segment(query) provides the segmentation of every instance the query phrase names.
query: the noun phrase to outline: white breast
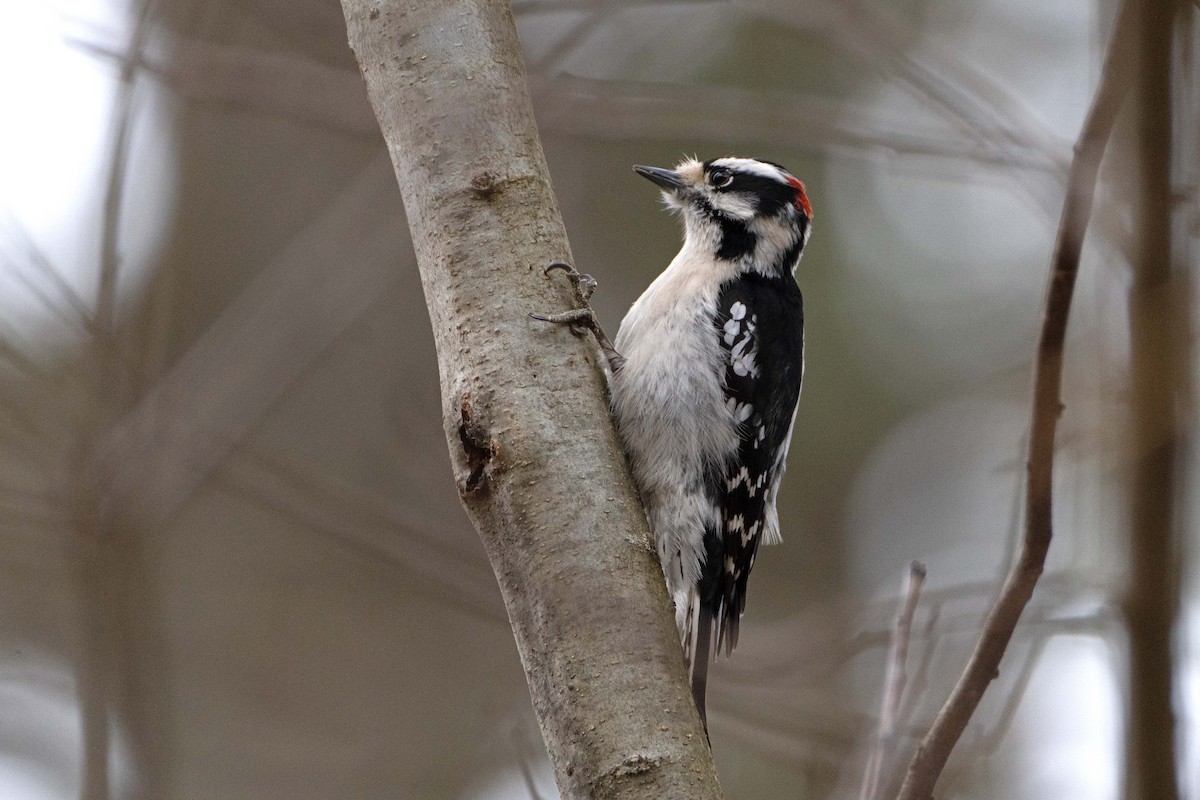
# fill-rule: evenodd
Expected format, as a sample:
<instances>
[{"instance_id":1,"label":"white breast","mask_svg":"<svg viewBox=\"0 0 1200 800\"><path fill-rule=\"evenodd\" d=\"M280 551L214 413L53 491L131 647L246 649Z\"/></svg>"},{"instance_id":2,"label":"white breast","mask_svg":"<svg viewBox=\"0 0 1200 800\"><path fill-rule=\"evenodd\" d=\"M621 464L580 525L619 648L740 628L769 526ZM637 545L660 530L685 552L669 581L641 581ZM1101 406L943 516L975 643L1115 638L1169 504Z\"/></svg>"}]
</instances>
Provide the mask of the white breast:
<instances>
[{"instance_id":1,"label":"white breast","mask_svg":"<svg viewBox=\"0 0 1200 800\"><path fill-rule=\"evenodd\" d=\"M614 415L649 516L669 588L676 596L699 580L705 527L719 525L719 509L700 483L709 466L722 463L738 449L737 424L726 405L723 381L726 361L714 325L718 289L731 265L708 258L697 259L687 246L632 306L622 323L614 345L627 361L612 379Z\"/></svg>"}]
</instances>

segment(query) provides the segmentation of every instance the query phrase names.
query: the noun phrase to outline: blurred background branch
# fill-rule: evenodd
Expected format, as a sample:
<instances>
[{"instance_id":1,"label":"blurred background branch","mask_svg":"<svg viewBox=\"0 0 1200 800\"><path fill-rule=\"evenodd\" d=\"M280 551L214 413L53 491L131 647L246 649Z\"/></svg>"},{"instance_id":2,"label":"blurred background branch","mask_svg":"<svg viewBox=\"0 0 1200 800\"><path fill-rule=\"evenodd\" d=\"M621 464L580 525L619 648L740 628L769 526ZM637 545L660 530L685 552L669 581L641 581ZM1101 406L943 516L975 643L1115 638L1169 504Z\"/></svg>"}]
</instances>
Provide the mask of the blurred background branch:
<instances>
[{"instance_id":1,"label":"blurred background branch","mask_svg":"<svg viewBox=\"0 0 1200 800\"><path fill-rule=\"evenodd\" d=\"M913 620L926 576L925 567L918 562L913 562L907 575L901 595L902 601L890 639L877 734L869 752L860 800L873 800L881 795L881 783L885 759L891 755L907 682L907 659Z\"/></svg>"},{"instance_id":2,"label":"blurred background branch","mask_svg":"<svg viewBox=\"0 0 1200 800\"><path fill-rule=\"evenodd\" d=\"M1116 118L1132 81L1136 1L1126 0L1118 12L1098 88L1076 146L1048 279L1034 369L1026 487L1025 528L1017 559L988 614L976 646L960 680L917 749L899 796L903 800L928 800L952 752L991 682L999 675L1001 661L1020 618L1044 570L1053 531L1052 505L1056 431L1064 406L1061 398L1067 326L1099 169Z\"/></svg>"},{"instance_id":3,"label":"blurred background branch","mask_svg":"<svg viewBox=\"0 0 1200 800\"><path fill-rule=\"evenodd\" d=\"M1188 305L1189 277L1173 244L1174 150L1173 69L1183 65L1176 57L1176 21L1182 7L1176 2L1142 3L1131 35L1136 37L1136 128L1135 255L1129 297L1130 340L1132 485L1129 539L1130 573L1122 604L1129 632L1129 728L1125 797L1135 800L1174 800L1180 796L1179 781L1175 649L1180 612L1179 495L1177 475L1196 407L1191 403L1194 355Z\"/></svg>"}]
</instances>

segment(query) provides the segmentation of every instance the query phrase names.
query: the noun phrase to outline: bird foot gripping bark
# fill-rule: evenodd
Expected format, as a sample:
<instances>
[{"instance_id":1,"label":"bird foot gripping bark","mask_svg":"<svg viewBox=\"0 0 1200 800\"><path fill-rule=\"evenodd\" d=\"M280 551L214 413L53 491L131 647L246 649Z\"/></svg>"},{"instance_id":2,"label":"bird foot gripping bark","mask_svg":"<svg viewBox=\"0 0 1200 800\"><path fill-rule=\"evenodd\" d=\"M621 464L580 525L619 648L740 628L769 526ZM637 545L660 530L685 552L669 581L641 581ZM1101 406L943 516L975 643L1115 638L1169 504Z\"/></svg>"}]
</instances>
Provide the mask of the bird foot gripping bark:
<instances>
[{"instance_id":1,"label":"bird foot gripping bark","mask_svg":"<svg viewBox=\"0 0 1200 800\"><path fill-rule=\"evenodd\" d=\"M619 369L624 360L603 330L589 304L590 298L599 284L591 275L579 273L574 267L563 262L553 262L543 271L548 275L555 271L563 271L571 283L574 291L577 308L557 313L549 314L529 313L530 317L535 320L557 324L567 324L574 335L581 336L590 331L594 335L606 358L610 369L615 372Z\"/></svg>"}]
</instances>

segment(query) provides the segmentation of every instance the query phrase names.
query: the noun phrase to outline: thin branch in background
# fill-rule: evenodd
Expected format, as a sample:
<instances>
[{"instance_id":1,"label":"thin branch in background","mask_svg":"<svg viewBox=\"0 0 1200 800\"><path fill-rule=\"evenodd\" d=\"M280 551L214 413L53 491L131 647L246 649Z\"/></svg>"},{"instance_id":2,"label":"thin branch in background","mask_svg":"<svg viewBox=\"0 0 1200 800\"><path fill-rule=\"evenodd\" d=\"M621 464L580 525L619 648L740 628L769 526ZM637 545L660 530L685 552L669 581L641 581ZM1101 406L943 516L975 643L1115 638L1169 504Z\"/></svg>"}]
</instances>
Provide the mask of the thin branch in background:
<instances>
[{"instance_id":1,"label":"thin branch in background","mask_svg":"<svg viewBox=\"0 0 1200 800\"><path fill-rule=\"evenodd\" d=\"M831 151L916 156L962 161L977 169L979 164L1038 172L1048 170L1051 165L1038 151L1013 147L1003 152L976 137L949 133L939 126L915 124L910 115L892 114L885 119L878 110L849 98L823 96L816 93L789 93L716 86L692 86L636 81L541 75L530 84L540 113L539 123L559 133L619 140L637 136L669 140L742 140L763 146L795 148L821 156Z\"/></svg>"},{"instance_id":2,"label":"thin branch in background","mask_svg":"<svg viewBox=\"0 0 1200 800\"><path fill-rule=\"evenodd\" d=\"M87 317L72 316L68 309L43 286L43 282L40 276L35 277L27 271L9 263L4 266L13 281L20 284L23 288L38 300L44 308L72 327L82 327L87 333Z\"/></svg>"},{"instance_id":3,"label":"thin branch in background","mask_svg":"<svg viewBox=\"0 0 1200 800\"><path fill-rule=\"evenodd\" d=\"M899 796L900 800L929 800L950 755L992 680L998 675L1000 663L1017 623L1041 575L1052 536L1052 482L1056 427L1063 407L1060 399L1066 330L1085 232L1091 212L1100 162L1118 112L1132 80L1131 20L1135 3L1125 0L1119 9L1096 94L1078 140L1067 183L1067 190L1048 283L1034 370L1034 386L1029 439L1028 478L1026 492L1025 533L1017 559L985 621L980 637L963 673L912 760Z\"/></svg>"},{"instance_id":4,"label":"thin branch in background","mask_svg":"<svg viewBox=\"0 0 1200 800\"><path fill-rule=\"evenodd\" d=\"M370 492L341 481L297 457L244 446L227 457L217 479L230 490L323 535L327 535L375 560L381 559L403 568L413 581L430 590L444 606L452 606L491 624L504 624L506 620L490 571L482 559L459 552L436 535L453 523L401 509Z\"/></svg>"},{"instance_id":5,"label":"thin branch in background","mask_svg":"<svg viewBox=\"0 0 1200 800\"><path fill-rule=\"evenodd\" d=\"M836 776L836 787L825 796L833 798L860 798L865 773L862 768L873 743L860 733L877 722L847 706L844 692L810 688L814 683L824 685L824 679L814 680L811 673L796 684L751 688L729 680L713 719L720 719L720 739L734 742L778 762L781 767L806 771L810 779L817 775ZM978 613L964 619L952 630L940 623L942 611L935 605L914 622L910 637L909 674L896 711L891 746L885 749L875 797L893 797L903 778L910 741L916 742L925 731L908 720L913 720L927 690L932 665L937 663L942 644L978 627ZM1056 638L1087 636L1101 641L1114 633L1112 612L1104 611L1088 616L1035 620L1029 647L1015 648L1006 656L1016 675L1004 685L1004 708L997 723L970 742L974 752L987 751L1004 739L1036 661L1045 645ZM801 637L805 648L795 656L798 660L811 659L810 650L823 648ZM922 592L920 605L928 607L933 592ZM1063 602L1063 608L1078 607L1078 600ZM852 749L860 756L846 757ZM832 653L826 660L840 660Z\"/></svg>"},{"instance_id":6,"label":"thin branch in background","mask_svg":"<svg viewBox=\"0 0 1200 800\"><path fill-rule=\"evenodd\" d=\"M79 508L75 515L77 547L76 556L80 603L81 654L75 665L82 725L83 755L82 796L88 800L107 800L110 796L110 730L113 712L114 668L109 631L113 604L102 572L103 524L98 509L100 504L94 487L81 485L90 481L86 475L79 475L80 486L74 494ZM114 237L106 234L104 238L96 319L93 334L98 356L93 389L100 396L108 395L112 345L112 302L106 300L115 284L116 263ZM110 164L110 184L119 184L124 177L124 125L117 123L118 144L113 150L121 155ZM81 433L80 450L87 452L93 425L87 424ZM128 93L119 91L116 102L118 117L127 117L129 108L119 108ZM111 213L107 210L117 204L110 192L105 204L106 230Z\"/></svg>"},{"instance_id":7,"label":"thin branch in background","mask_svg":"<svg viewBox=\"0 0 1200 800\"><path fill-rule=\"evenodd\" d=\"M903 768L909 741L917 741L924 732L912 722L929 686L929 675L944 640L956 637L956 632L943 624L942 606L945 600L929 601L939 592L922 592L927 611L924 621L916 635L910 635L910 640L923 643L912 679L906 681L906 686L895 713L896 725L892 745L886 753L880 771L876 796L890 796L896 791L903 776ZM836 798L858 797L861 793L864 773L858 767L869 759L874 740L873 735L869 741L860 742L854 758L846 758L836 789L829 797Z\"/></svg>"},{"instance_id":8,"label":"thin branch in background","mask_svg":"<svg viewBox=\"0 0 1200 800\"><path fill-rule=\"evenodd\" d=\"M936 604L930 610L922 632L918 637L925 645L915 673L907 690L897 717L905 721L914 719L916 711L930 684L930 674L937 655L939 641L933 633L941 629L942 611L941 604ZM899 760L899 754L893 753L894 760ZM893 766L898 772L898 765ZM892 774L891 768L887 774Z\"/></svg>"},{"instance_id":9,"label":"thin branch in background","mask_svg":"<svg viewBox=\"0 0 1200 800\"><path fill-rule=\"evenodd\" d=\"M25 378L34 378L48 382L51 378L43 367L5 337L0 336L0 361L6 362Z\"/></svg>"},{"instance_id":10,"label":"thin branch in background","mask_svg":"<svg viewBox=\"0 0 1200 800\"><path fill-rule=\"evenodd\" d=\"M543 57L526 66L531 74L544 73L551 73L560 68L562 61L589 38L599 26L608 20L614 9L606 4L595 7L558 39Z\"/></svg>"},{"instance_id":11,"label":"thin branch in background","mask_svg":"<svg viewBox=\"0 0 1200 800\"><path fill-rule=\"evenodd\" d=\"M131 38L128 58L122 62L112 108L112 133L108 153L106 187L103 203L98 290L92 335L96 362L92 366L92 394L98 401L78 430L78 455L73 474L74 565L79 588L80 655L75 668L82 727L83 749L81 795L87 800L107 800L111 794L111 731L117 723L131 724L131 720L120 719L126 684L118 641L125 624L119 593L129 574L114 573L114 568L124 569L126 559L114 557L110 517L106 513L106 489L100 476L85 467L99 435L115 410L119 395L118 355L115 337L116 285L120 259L119 238L128 161L130 132L134 121L134 85L139 57L150 32L149 18L155 0L142 0L131 15ZM126 757L140 781L153 774L153 767L140 758L137 731L132 731L127 741L131 744Z\"/></svg>"},{"instance_id":12,"label":"thin branch in background","mask_svg":"<svg viewBox=\"0 0 1200 800\"><path fill-rule=\"evenodd\" d=\"M722 738L738 742L759 757L771 758L792 769L799 767L804 770L820 770L833 773L842 765L847 750L852 746L853 733L848 730L842 735L817 726L799 727L794 719L788 722L742 713L735 715L722 712L717 715Z\"/></svg>"},{"instance_id":13,"label":"thin branch in background","mask_svg":"<svg viewBox=\"0 0 1200 800\"><path fill-rule=\"evenodd\" d=\"M1026 619L1025 626L1035 628L1037 634L1031 637L1029 652L1018 660L1018 675L1005 690L1005 701L998 718L991 728L978 737L979 752L994 753L1012 730L1016 717L1047 647L1056 637L1071 636L1084 636L1091 637L1100 642L1117 638L1120 634L1114 624L1115 620L1110 610L1102 608L1092 615L1062 619L1045 619L1042 613L1031 619Z\"/></svg>"},{"instance_id":14,"label":"thin branch in background","mask_svg":"<svg viewBox=\"0 0 1200 800\"><path fill-rule=\"evenodd\" d=\"M15 243L17 251L16 258L23 258L29 269L23 269L13 262L13 271L26 286L39 297L48 309L56 313L73 326L82 326L86 331L91 329L93 312L70 284L62 272L35 242L21 222L6 212L0 220L0 229L4 234L1 240ZM41 285L48 281L59 294L59 299L48 296ZM30 273L37 275L37 281L31 277Z\"/></svg>"},{"instance_id":15,"label":"thin branch in background","mask_svg":"<svg viewBox=\"0 0 1200 800\"><path fill-rule=\"evenodd\" d=\"M722 660L716 663L714 672L726 687L725 693L790 685L822 684L845 670L850 661L873 650L886 650L895 620L895 601L869 603L862 607L849 598L843 597L814 603L803 611L764 625L760 638L763 643L755 651L735 660ZM975 633L982 613L995 593L994 582L977 581L954 586L922 590L923 601L929 609L928 618L916 640L930 643L922 658L942 639ZM1070 608L1082 599L1070 589L1071 581L1058 576L1051 576L1042 581L1040 601L1050 608ZM845 631L852 626L864 624L857 620L867 620L866 626L848 637ZM855 774L855 794L861 778L860 771Z\"/></svg>"},{"instance_id":16,"label":"thin branch in background","mask_svg":"<svg viewBox=\"0 0 1200 800\"><path fill-rule=\"evenodd\" d=\"M913 561L907 574L900 608L892 632L887 661L878 727L867 762L859 800L873 800L880 795L880 780L887 751L894 745L896 726L907 679L906 665L913 619L926 575L926 569L923 563Z\"/></svg>"},{"instance_id":17,"label":"thin branch in background","mask_svg":"<svg viewBox=\"0 0 1200 800\"><path fill-rule=\"evenodd\" d=\"M115 345L113 341L115 320L116 286L121 256L119 243L130 136L134 118L133 108L135 84L142 53L151 29L149 22L154 0L142 0L132 20L132 36L119 70L118 83L113 105L113 128L108 161L108 173L103 204L100 266L96 307L96 339L100 350L99 377L101 394L105 394L113 390Z\"/></svg>"},{"instance_id":18,"label":"thin branch in background","mask_svg":"<svg viewBox=\"0 0 1200 800\"><path fill-rule=\"evenodd\" d=\"M954 53L934 45L921 32L897 16L857 0L824 0L817 18L825 21L825 27L843 53L877 72L888 83L902 85L955 128L992 152L995 160L1004 161L1015 150L1035 157L1041 169L1052 169L1061 177L1067 169L1067 156L1057 136L1003 85ZM777 5L761 11L799 34L811 30L812 9L793 5Z\"/></svg>"},{"instance_id":19,"label":"thin branch in background","mask_svg":"<svg viewBox=\"0 0 1200 800\"><path fill-rule=\"evenodd\" d=\"M941 603L936 603L929 611L929 616L917 638L925 645L907 689L896 718L905 722L906 730L904 736L905 748L901 748L898 739L882 775L887 776L887 795L893 794L903 778L908 740L918 741L923 732L916 727L917 710L929 689L930 674L934 668L942 640L934 636L934 631L943 631Z\"/></svg>"},{"instance_id":20,"label":"thin branch in background","mask_svg":"<svg viewBox=\"0 0 1200 800\"><path fill-rule=\"evenodd\" d=\"M155 526L175 512L297 379L397 279L391 255L405 248L404 234L395 224L374 222L372 213L394 202L394 183L383 154L362 169L356 179L316 218L283 247L204 332L124 417L113 424L96 456L96 469L107 474L109 490L119 498L126 515ZM328 270L329 263L339 263L338 271Z\"/></svg>"},{"instance_id":21,"label":"thin branch in background","mask_svg":"<svg viewBox=\"0 0 1200 800\"><path fill-rule=\"evenodd\" d=\"M916 97L924 99L932 110L990 154L988 161L997 163L1033 157L1039 165L1037 172L1010 172L1009 178L1049 215L1056 209L1069 171L1069 155L1064 142L1007 87L950 50L925 40L924 33L878 6L854 0L825 0L826 11L836 16L836 22L823 28L833 34L844 52L878 71L887 83L904 84ZM812 9L778 3L769 10L773 17L798 31L808 30ZM1128 256L1128 240L1117 221L1101 214L1096 221L1111 246Z\"/></svg>"},{"instance_id":22,"label":"thin branch in background","mask_svg":"<svg viewBox=\"0 0 1200 800\"><path fill-rule=\"evenodd\" d=\"M914 128L911 119L879 120L879 112L847 99L749 90L727 87L670 85L558 75L538 75L539 65L532 65L531 82L539 112L539 127L559 134L606 138L650 137L663 140L739 138L767 147L798 147L821 154L835 148L841 152L919 156L961 163L971 170L982 164L1042 173L1051 166L1042 152L1013 144L1004 153L976 136L955 136L940 130ZM176 36L172 39L170 60L144 53L142 67L185 99L274 114L293 121L362 136L377 136L378 129L356 73L296 56ZM120 63L123 53L110 45L93 39L72 39L81 50Z\"/></svg>"},{"instance_id":23,"label":"thin branch in background","mask_svg":"<svg viewBox=\"0 0 1200 800\"><path fill-rule=\"evenodd\" d=\"M285 119L349 135L378 139L378 129L358 73L339 67L327 65L294 53L280 53L261 48L232 45L175 34L163 54L148 52L142 54L140 64L149 76L160 81L182 98L203 103L214 103L238 110L273 114ZM73 37L68 42L97 58L124 64L125 50L102 40L99 33L89 32L89 38Z\"/></svg>"}]
</instances>

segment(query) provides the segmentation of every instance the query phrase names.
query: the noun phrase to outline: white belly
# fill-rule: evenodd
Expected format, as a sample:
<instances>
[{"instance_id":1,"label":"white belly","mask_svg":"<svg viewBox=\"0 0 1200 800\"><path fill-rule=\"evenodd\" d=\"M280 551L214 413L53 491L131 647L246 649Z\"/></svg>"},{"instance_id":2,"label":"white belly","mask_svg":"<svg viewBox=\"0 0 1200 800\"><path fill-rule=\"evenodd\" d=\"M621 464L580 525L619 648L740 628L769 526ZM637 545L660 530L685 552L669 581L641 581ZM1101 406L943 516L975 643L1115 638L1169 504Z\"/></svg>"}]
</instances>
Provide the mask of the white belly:
<instances>
[{"instance_id":1,"label":"white belly","mask_svg":"<svg viewBox=\"0 0 1200 800\"><path fill-rule=\"evenodd\" d=\"M706 528L717 529L720 523L719 507L704 479L714 467L720 467L738 449L737 425L726 405L723 382L726 359L713 324L717 286L706 292L698 282L667 270L631 308L621 326L614 345L627 360L613 378L614 415L653 531L668 587L677 600L699 580L704 550L703 539Z\"/></svg>"}]
</instances>

